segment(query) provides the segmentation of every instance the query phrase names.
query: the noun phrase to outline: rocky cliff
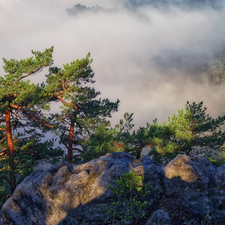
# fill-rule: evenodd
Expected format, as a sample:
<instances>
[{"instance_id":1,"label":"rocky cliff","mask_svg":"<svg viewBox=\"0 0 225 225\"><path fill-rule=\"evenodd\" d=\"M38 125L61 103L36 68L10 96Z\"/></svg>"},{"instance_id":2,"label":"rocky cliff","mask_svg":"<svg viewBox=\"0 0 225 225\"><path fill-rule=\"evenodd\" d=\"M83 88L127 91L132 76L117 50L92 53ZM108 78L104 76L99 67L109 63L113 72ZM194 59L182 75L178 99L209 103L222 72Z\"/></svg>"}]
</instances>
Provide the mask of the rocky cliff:
<instances>
[{"instance_id":1,"label":"rocky cliff","mask_svg":"<svg viewBox=\"0 0 225 225\"><path fill-rule=\"evenodd\" d=\"M218 167L213 166L206 158L200 156L196 157L191 157L184 155L179 155L173 160L165 166L161 165L156 165L148 155L138 160L134 159L132 155L125 153L114 152L93 160L87 163L79 165L72 165L67 162L63 161L53 165L50 169L43 171L35 171L30 176L26 177L22 183L18 185L11 198L4 204L0 213L0 225L58 225L105 224L109 214L100 210L100 206L105 207L110 206L115 196L109 187L109 184L115 186L116 182L124 172L127 173L131 170L138 175L145 175L144 184L149 184L150 193L146 195L144 199L147 203L146 215L135 223L138 224L156 225L177 224L225 224L225 165Z\"/></svg>"}]
</instances>

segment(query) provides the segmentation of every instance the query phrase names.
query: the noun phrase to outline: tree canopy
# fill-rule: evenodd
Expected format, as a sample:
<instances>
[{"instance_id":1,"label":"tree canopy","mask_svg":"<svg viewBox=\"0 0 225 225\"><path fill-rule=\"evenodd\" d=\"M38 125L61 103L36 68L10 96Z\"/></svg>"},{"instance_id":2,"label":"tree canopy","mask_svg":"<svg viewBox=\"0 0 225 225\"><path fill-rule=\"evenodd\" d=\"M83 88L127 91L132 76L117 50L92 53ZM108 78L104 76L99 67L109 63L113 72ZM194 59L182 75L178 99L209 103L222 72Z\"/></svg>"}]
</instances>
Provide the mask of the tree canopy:
<instances>
[{"instance_id":1,"label":"tree canopy","mask_svg":"<svg viewBox=\"0 0 225 225\"><path fill-rule=\"evenodd\" d=\"M51 130L60 135L57 129L62 130L61 140L68 150L67 159L71 164L73 157L73 150L83 151L76 147L74 149L73 144L78 145L86 133L90 136L96 125L102 122L107 122L106 118L111 116L111 112L117 111L119 100L115 102L111 102L107 99L95 99L101 92L96 92L94 88L90 88L86 83L95 83L92 79L94 74L90 66L90 53L83 59L74 61L69 64L64 65L63 69L55 67L50 67L53 63L52 57L53 47L42 52L31 51L35 56L24 60L3 59L5 64L4 69L6 73L5 77L0 77L0 104L1 122L6 124L0 126L0 149L0 188L1 192L0 197L4 198L3 201L12 194L18 184L28 175L33 171L33 167L41 161L55 163L64 157L64 152L60 147L52 148L53 140L39 143L39 137L45 137L44 133ZM30 84L29 80L25 82L21 79L41 71L45 67L49 67L49 72L46 86L43 81L40 85ZM50 101L61 101L64 106L62 115L54 114L47 118L42 114L41 109L50 111ZM23 134L17 131L21 126L30 137L20 138ZM66 131L69 131L69 138L63 137ZM41 129L42 133L37 133L36 128ZM15 129L18 133L13 136ZM26 120L26 124L22 123L22 120ZM69 124L69 130L65 125ZM68 98L72 101L67 103Z\"/></svg>"},{"instance_id":2,"label":"tree canopy","mask_svg":"<svg viewBox=\"0 0 225 225\"><path fill-rule=\"evenodd\" d=\"M161 162L166 159L170 161L172 159L178 154L194 155L194 146L198 146L200 147L207 146L214 150L221 151L225 151L223 146L225 139L225 133L221 129L222 124L223 126L225 120L225 116L219 117L215 119L206 114L207 107L203 107L203 102L196 104L194 101L191 105L188 101L184 110L178 110L178 115L174 114L172 118L168 117L168 124L164 123L161 125L159 125L156 119L151 126L148 122L145 128L141 128L136 132L132 133L131 143L134 145L139 143L139 150L141 151L144 147L149 146L152 150L149 154L153 156L153 160ZM206 152L202 148L198 154L205 154L204 156L209 158L216 153L210 152ZM141 156L139 151L138 158ZM162 155L164 158L163 160Z\"/></svg>"},{"instance_id":3,"label":"tree canopy","mask_svg":"<svg viewBox=\"0 0 225 225\"><path fill-rule=\"evenodd\" d=\"M50 114L50 117L46 121L53 125L57 124L56 130L46 127L43 129L49 129L59 135L59 129L62 134L59 142L64 144L68 151L67 157L67 161L71 163L73 158L77 157L79 155L73 155L74 149L82 154L87 154L81 148L77 147L86 136L91 137L96 127L103 122L108 123L107 118L111 118L111 113L118 111L119 98L116 102L112 102L107 99L95 99L101 92L96 92L94 88L87 86L96 82L92 79L94 74L90 66L92 60L89 53L86 57L80 60L77 60L65 65L63 69L55 67L50 67L46 82L47 84L45 87L46 100L55 101L59 101L64 105L59 107L63 109L62 114ZM66 131L70 135L65 135Z\"/></svg>"},{"instance_id":4,"label":"tree canopy","mask_svg":"<svg viewBox=\"0 0 225 225\"><path fill-rule=\"evenodd\" d=\"M206 113L207 108L203 106L203 102L196 104L194 101L191 105L188 101L185 108L186 109L178 110L178 114L174 114L172 118L168 117L168 123L158 124L156 118L152 124L147 123L146 127L141 127L132 133L128 131L132 127L131 123L133 114L127 114L129 119L125 122L128 124L129 129L125 130L115 129L119 127L119 124L114 128L102 125L96 130L94 135L84 143L83 141L83 146L91 156L99 157L101 154L105 154L110 151L124 151L130 153L140 160L143 148L150 147L151 150L149 154L155 162L161 163L166 160L169 161L175 158L179 154L184 154L192 156L196 154L194 151L196 146L203 147L207 146L215 150L214 152L209 152L205 149L201 148L198 153L203 155L216 165L222 164L223 160L219 163L219 160L215 161L214 157L217 153L215 151L220 151L224 152L224 148L223 146L225 139L225 133L221 130L221 126L224 124L225 116L214 119L207 114Z\"/></svg>"}]
</instances>

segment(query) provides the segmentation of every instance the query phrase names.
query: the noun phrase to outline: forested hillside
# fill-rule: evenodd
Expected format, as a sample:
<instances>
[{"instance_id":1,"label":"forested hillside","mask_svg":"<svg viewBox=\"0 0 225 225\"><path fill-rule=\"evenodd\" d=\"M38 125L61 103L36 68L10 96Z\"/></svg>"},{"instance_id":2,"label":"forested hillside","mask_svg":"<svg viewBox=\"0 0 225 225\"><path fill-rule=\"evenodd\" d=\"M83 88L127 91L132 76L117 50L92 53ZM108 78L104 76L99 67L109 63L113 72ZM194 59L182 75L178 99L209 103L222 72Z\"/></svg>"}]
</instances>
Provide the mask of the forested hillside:
<instances>
[{"instance_id":1,"label":"forested hillside","mask_svg":"<svg viewBox=\"0 0 225 225\"><path fill-rule=\"evenodd\" d=\"M224 6L221 4L221 0L213 0L215 1L207 0L140 0L126 0L124 4L123 9L131 10L135 10L141 7L145 7L148 6L158 8L168 8L173 7L178 8L184 10L190 10L207 9L207 8L215 10L220 10ZM80 4L76 4L71 8L66 8L67 12L71 14L76 15L83 12L98 12L102 11L111 12L118 10L118 8L117 7L111 8L107 8L101 7L97 5L92 5L94 6L90 7Z\"/></svg>"},{"instance_id":2,"label":"forested hillside","mask_svg":"<svg viewBox=\"0 0 225 225\"><path fill-rule=\"evenodd\" d=\"M216 9L220 9L221 5L221 0L213 0L215 1L207 0L141 0L143 1L137 0L127 0L125 4L128 8L136 7L140 7L145 5L149 5L155 7L178 7L186 9L196 9L209 7L210 8Z\"/></svg>"},{"instance_id":3,"label":"forested hillside","mask_svg":"<svg viewBox=\"0 0 225 225\"><path fill-rule=\"evenodd\" d=\"M222 85L225 81L225 51L222 51L221 53L216 56L212 64L208 66L208 70L207 74L211 83L218 85Z\"/></svg>"}]
</instances>

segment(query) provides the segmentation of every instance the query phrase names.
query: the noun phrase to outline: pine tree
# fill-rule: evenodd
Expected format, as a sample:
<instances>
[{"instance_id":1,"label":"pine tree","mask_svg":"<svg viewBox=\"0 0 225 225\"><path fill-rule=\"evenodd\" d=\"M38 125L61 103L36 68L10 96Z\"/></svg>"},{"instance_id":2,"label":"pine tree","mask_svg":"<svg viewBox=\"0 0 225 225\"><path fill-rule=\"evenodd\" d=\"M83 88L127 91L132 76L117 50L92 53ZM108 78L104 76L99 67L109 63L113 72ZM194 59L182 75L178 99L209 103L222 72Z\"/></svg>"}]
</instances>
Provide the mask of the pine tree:
<instances>
[{"instance_id":1,"label":"pine tree","mask_svg":"<svg viewBox=\"0 0 225 225\"><path fill-rule=\"evenodd\" d=\"M73 155L73 151L76 150L82 154L86 154L83 150L78 147L84 139L93 135L95 129L99 124L107 122L106 118L111 116L112 112L118 111L119 99L115 102L111 102L107 99L95 99L101 92L96 92L94 88L87 86L92 84L96 81L92 80L94 73L90 66L92 59L90 59L90 53L84 59L74 61L69 64L64 65L63 69L55 67L50 67L46 82L47 84L45 87L46 100L53 101L60 101L64 105L59 107L63 109L61 115L52 113L46 122L51 120L51 124L57 124L57 127L62 133L59 144L63 143L68 150L67 161L71 164L73 159L80 155ZM59 131L53 128L52 131L59 135ZM66 132L70 134L65 135ZM65 100L71 100L68 102ZM65 125L69 125L69 128ZM74 143L75 147L72 147Z\"/></svg>"},{"instance_id":2,"label":"pine tree","mask_svg":"<svg viewBox=\"0 0 225 225\"><path fill-rule=\"evenodd\" d=\"M216 119L212 119L206 112L207 108L205 106L203 109L203 102L196 104L194 101L191 105L188 101L184 110L178 110L178 115L174 114L172 118L168 118L169 123L167 125L165 122L161 125L157 124L156 119L153 125L147 124L147 128L141 128L135 133L133 135L131 139L133 144L139 143L139 153L136 158L139 158L141 153L142 148L148 146L152 148L152 151L148 154L153 156L153 160L156 161L161 162L166 159L166 160L170 160L174 158L177 154L193 155L194 146L198 146L200 147L207 146L214 150L221 151L225 151L223 146L225 139L225 133L221 129L222 124L223 126L225 120L225 116L220 117L220 116ZM208 152L202 148L199 152L199 154L205 154L204 156L209 159L213 159L211 157L217 153L213 152Z\"/></svg>"},{"instance_id":3,"label":"pine tree","mask_svg":"<svg viewBox=\"0 0 225 225\"><path fill-rule=\"evenodd\" d=\"M125 150L125 146L127 141L130 137L130 135L129 131L133 128L134 124L131 123L133 119L132 120L133 113L129 114L130 113L125 113L124 115L124 119L120 119L119 124L116 124L114 128L113 128L109 122L103 122L98 125L95 129L94 132L91 137L86 139L82 140L81 145L85 153L85 154L82 155L82 162L84 163L89 161L93 159L94 158L98 158L112 152L124 152Z\"/></svg>"},{"instance_id":4,"label":"pine tree","mask_svg":"<svg viewBox=\"0 0 225 225\"><path fill-rule=\"evenodd\" d=\"M196 104L194 101L191 105L188 101L184 110L178 110L178 115L174 114L172 118L168 117L168 123L158 124L157 119L153 120L153 124L147 123L147 127L141 127L136 131L131 134L128 132L120 132L116 134L116 144L120 143L120 147L119 151L122 151L130 153L136 157L136 159L140 159L143 148L148 147L152 148L149 154L155 162L160 163L174 159L178 154L195 155L194 151L195 151L194 147L197 146L202 147L207 146L214 150L220 151L224 151L225 132L221 131L221 126L224 124L225 116L219 117L216 119L212 119L206 112L207 108L203 106L203 102ZM215 165L221 165L224 161L224 159L220 160L215 160L213 157L218 154L214 152L208 152L208 149L201 148L198 154L203 154ZM98 147L98 143L96 140L97 145Z\"/></svg>"},{"instance_id":5,"label":"pine tree","mask_svg":"<svg viewBox=\"0 0 225 225\"><path fill-rule=\"evenodd\" d=\"M7 60L3 58L5 64L4 69L6 73L5 77L0 77L0 112L1 122L6 124L0 126L0 148L1 146L0 155L0 186L8 187L10 189L3 188L8 194L8 196L12 194L18 184L22 181L25 176L29 175L32 171L33 166L37 164L37 160L49 160L49 162L57 161L63 155L63 151L60 148L52 149L53 141L48 141L43 143L39 143L39 137L45 136L36 132L34 127L40 127L39 123L52 128L55 127L47 124L41 113L40 108L49 110L49 106L44 102L45 92L43 92L43 83L40 87L30 83L30 81L22 81L22 79L41 71L45 67L52 65L52 57L53 47L46 49L44 52L32 51L35 57L32 57L25 60ZM19 137L24 135L20 132L13 136L12 131L20 127L24 128L24 132L28 133L30 137L20 138ZM26 124L22 123L22 119L28 121ZM30 125L33 129L28 129ZM52 157L55 159L52 161Z\"/></svg>"},{"instance_id":6,"label":"pine tree","mask_svg":"<svg viewBox=\"0 0 225 225\"><path fill-rule=\"evenodd\" d=\"M175 129L176 132L175 137L179 139L179 144L181 147L181 151L188 155L193 151L192 146L209 146L211 149L223 151L224 150L223 146L225 139L225 133L221 131L221 127L224 123L225 119L225 115L214 119L207 114L206 113L207 108L205 106L203 109L203 102L198 103L197 105L194 101L191 105L188 101L185 109L186 111L185 118L188 123L183 129L186 133L185 137L181 137L177 129ZM170 124L175 123L179 118L172 119ZM213 153L206 153L206 156L211 157Z\"/></svg>"},{"instance_id":7,"label":"pine tree","mask_svg":"<svg viewBox=\"0 0 225 225\"><path fill-rule=\"evenodd\" d=\"M136 131L135 131L130 135L131 136L126 138L126 143L125 148L124 150L129 152L133 155L136 156L136 159L140 159L142 152L143 148L148 147L152 148L151 154L153 154L156 150L157 154L158 155L154 157L154 161L162 160L161 159L165 154L165 148L168 154L174 148L174 144L170 141L173 133L172 132L168 126L164 123L161 125L157 123L157 119L155 119L151 125L147 123L146 127L141 127Z\"/></svg>"}]
</instances>

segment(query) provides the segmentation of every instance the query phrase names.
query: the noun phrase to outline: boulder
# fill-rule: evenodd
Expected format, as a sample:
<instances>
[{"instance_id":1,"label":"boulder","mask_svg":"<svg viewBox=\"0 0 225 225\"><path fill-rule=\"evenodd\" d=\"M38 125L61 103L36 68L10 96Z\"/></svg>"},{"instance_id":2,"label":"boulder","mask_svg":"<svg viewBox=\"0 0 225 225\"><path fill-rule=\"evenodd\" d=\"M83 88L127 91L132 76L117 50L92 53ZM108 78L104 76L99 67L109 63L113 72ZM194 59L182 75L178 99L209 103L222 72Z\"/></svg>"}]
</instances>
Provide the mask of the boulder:
<instances>
[{"instance_id":1,"label":"boulder","mask_svg":"<svg viewBox=\"0 0 225 225\"><path fill-rule=\"evenodd\" d=\"M218 167L213 166L207 159L201 156L191 157L184 155L179 155L167 164L162 165L158 165L153 162L149 156L145 156L140 159L135 159L131 154L120 152L114 152L80 165L72 165L64 161L57 163L50 168L44 171L35 171L29 176L24 179L16 188L11 198L6 201L1 210L0 215L0 225L81 225L90 224L94 225L105 224L110 216L107 212L101 210L100 207L110 207L116 196L109 187L109 185L116 186L116 181L124 172L128 174L131 169L135 174L145 176L143 184L149 184L148 190L151 192L139 200L147 202L146 210L142 218L134 220L133 224L145 225L146 224L151 225L169 224L174 225L191 224L225 224L225 165Z\"/></svg>"},{"instance_id":2,"label":"boulder","mask_svg":"<svg viewBox=\"0 0 225 225\"><path fill-rule=\"evenodd\" d=\"M161 225L171 225L171 221L169 217L168 213L161 209L159 209L155 211L151 216L147 222L146 225L156 225L154 224Z\"/></svg>"}]
</instances>

